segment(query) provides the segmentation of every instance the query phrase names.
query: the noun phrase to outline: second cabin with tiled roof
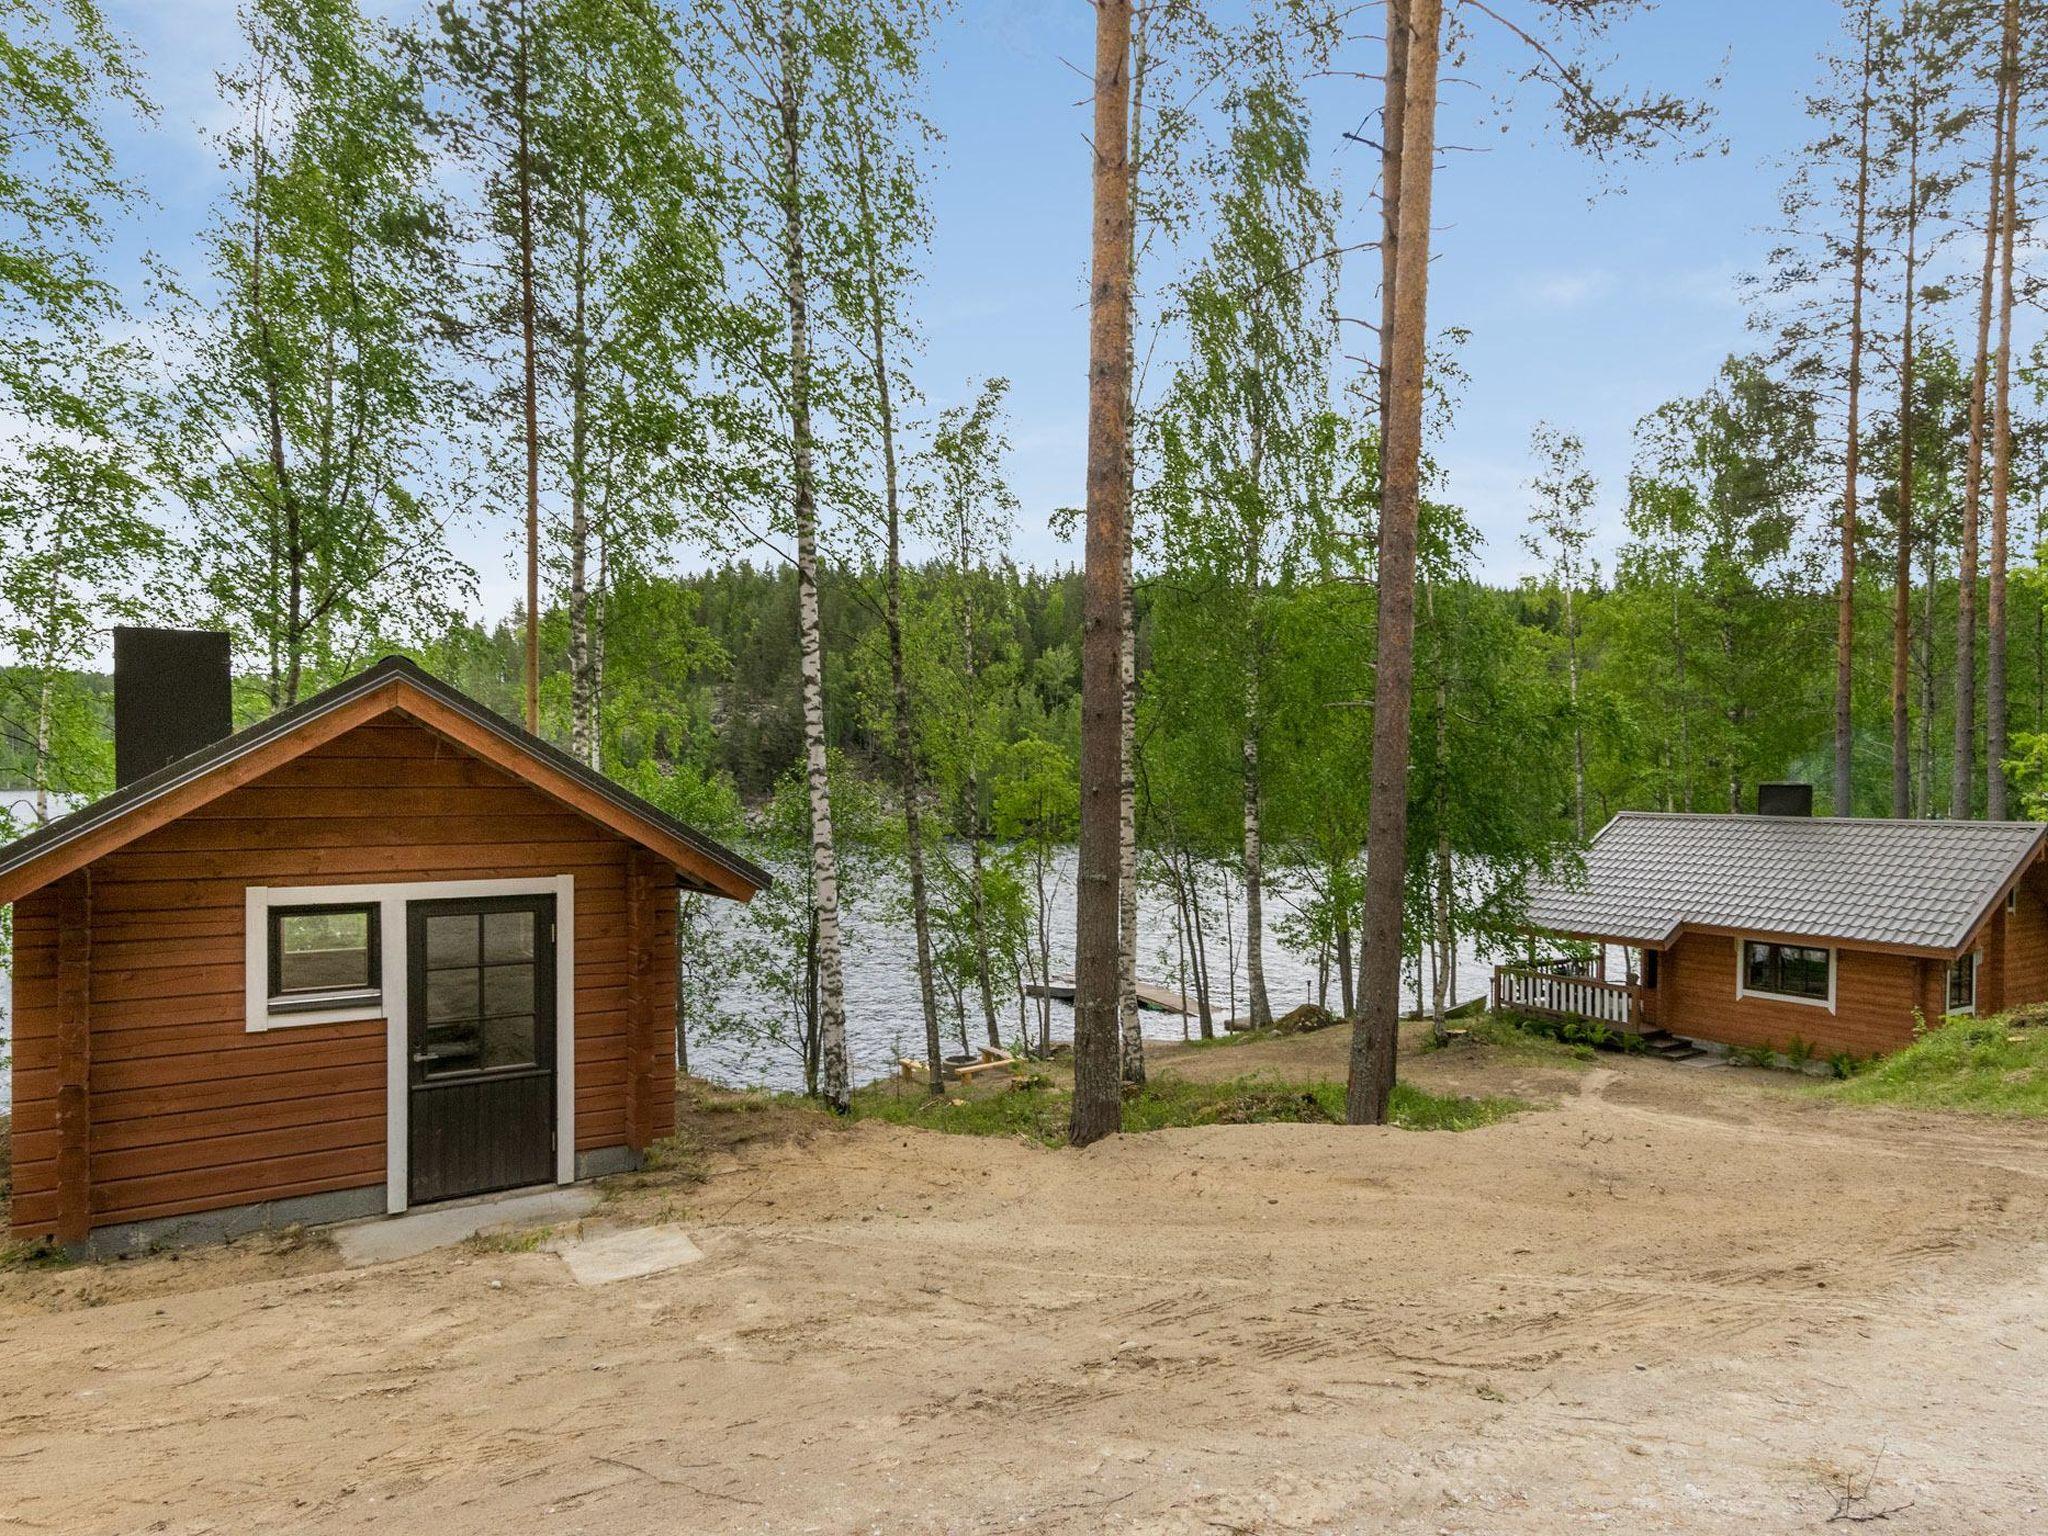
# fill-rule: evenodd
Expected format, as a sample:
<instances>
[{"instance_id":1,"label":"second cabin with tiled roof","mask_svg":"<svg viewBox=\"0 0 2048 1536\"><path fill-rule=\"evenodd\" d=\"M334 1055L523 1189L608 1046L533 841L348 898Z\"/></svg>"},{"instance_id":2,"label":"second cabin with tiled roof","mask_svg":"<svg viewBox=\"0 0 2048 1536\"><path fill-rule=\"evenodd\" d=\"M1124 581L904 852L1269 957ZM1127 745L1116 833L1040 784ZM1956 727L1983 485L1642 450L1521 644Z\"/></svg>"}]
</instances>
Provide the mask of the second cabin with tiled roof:
<instances>
[{"instance_id":1,"label":"second cabin with tiled roof","mask_svg":"<svg viewBox=\"0 0 2048 1536\"><path fill-rule=\"evenodd\" d=\"M1531 932L1595 947L1596 960L1560 959L1498 968L1494 1003L1503 1010L1586 1018L1613 1028L1739 1046L1785 1048L1800 1041L1819 1054L1877 1055L1911 1044L1917 1023L2048 999L2048 826L2036 823L1815 818L1807 786L1768 786L1755 816L1622 812L1594 837L1579 874L1537 887L1527 915Z\"/></svg>"}]
</instances>

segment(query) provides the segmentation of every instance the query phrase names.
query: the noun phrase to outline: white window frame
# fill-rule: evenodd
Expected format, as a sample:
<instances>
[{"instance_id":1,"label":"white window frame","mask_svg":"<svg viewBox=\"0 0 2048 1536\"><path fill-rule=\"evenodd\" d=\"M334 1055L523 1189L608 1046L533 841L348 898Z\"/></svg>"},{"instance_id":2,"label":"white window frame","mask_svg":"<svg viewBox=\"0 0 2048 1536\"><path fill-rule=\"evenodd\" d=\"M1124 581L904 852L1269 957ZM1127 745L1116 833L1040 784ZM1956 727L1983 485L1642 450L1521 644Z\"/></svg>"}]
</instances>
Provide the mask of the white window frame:
<instances>
[{"instance_id":1,"label":"white window frame","mask_svg":"<svg viewBox=\"0 0 2048 1536\"><path fill-rule=\"evenodd\" d=\"M1822 1007L1831 1014L1837 1011L1836 996L1838 973L1838 952L1835 947L1752 935L1744 935L1737 938L1735 946L1735 987L1738 1000L1751 998L1795 1005ZM1746 986L1746 949L1752 943L1825 950L1828 958L1828 985L1826 998L1810 997L1753 989Z\"/></svg>"},{"instance_id":2,"label":"white window frame","mask_svg":"<svg viewBox=\"0 0 2048 1536\"><path fill-rule=\"evenodd\" d=\"M250 886L245 891L245 1027L251 1033L377 1019L386 1021L387 1100L386 1209L394 1215L408 1206L410 1063L407 907L414 902L548 894L555 898L556 950L556 1183L569 1184L575 1181L575 955L574 876L564 875L520 878L284 887ZM313 1011L271 1012L268 991L268 912L272 906L372 903L380 908L381 996L375 1001Z\"/></svg>"},{"instance_id":3,"label":"white window frame","mask_svg":"<svg viewBox=\"0 0 2048 1536\"><path fill-rule=\"evenodd\" d=\"M1944 993L1943 998L1944 1016L1974 1016L1981 978L1982 950L1978 948L1944 969L1943 978ZM1950 971L1965 957L1971 962L1971 1002L1967 1007L1957 1008L1948 1006L1948 985Z\"/></svg>"}]
</instances>

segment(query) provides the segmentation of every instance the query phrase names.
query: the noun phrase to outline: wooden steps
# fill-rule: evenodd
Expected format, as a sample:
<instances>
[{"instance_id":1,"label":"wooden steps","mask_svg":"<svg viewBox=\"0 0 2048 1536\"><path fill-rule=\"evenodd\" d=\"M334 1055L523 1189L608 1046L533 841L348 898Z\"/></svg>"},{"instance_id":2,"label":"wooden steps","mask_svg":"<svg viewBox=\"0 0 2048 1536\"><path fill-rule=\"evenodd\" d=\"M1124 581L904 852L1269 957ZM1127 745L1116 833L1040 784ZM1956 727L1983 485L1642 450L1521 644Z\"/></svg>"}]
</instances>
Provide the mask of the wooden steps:
<instances>
[{"instance_id":1,"label":"wooden steps","mask_svg":"<svg viewBox=\"0 0 2048 1536\"><path fill-rule=\"evenodd\" d=\"M1652 1027L1641 1032L1639 1037L1646 1053L1673 1063L1683 1063L1707 1058L1708 1053L1658 1027Z\"/></svg>"}]
</instances>

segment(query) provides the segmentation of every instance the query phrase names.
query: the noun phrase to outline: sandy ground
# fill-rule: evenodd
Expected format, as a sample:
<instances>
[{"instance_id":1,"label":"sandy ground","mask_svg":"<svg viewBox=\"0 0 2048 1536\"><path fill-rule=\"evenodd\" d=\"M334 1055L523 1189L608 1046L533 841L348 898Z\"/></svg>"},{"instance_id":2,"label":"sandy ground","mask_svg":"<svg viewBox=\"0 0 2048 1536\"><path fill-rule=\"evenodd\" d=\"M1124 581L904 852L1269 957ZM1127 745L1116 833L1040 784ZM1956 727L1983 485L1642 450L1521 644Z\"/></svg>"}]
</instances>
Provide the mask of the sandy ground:
<instances>
[{"instance_id":1,"label":"sandy ground","mask_svg":"<svg viewBox=\"0 0 2048 1536\"><path fill-rule=\"evenodd\" d=\"M458 1249L372 1270L336 1271L323 1244L266 1243L180 1259L0 1278L0 1532L897 1532L978 1531L1766 1532L1822 1530L1844 1496L1888 1533L2048 1531L2048 1128L1835 1108L1768 1076L1604 1056L1592 1066L1455 1051L1403 1063L1425 1085L1530 1094L1552 1107L1461 1135L1296 1126L1222 1127L1116 1139L1081 1154L863 1125L788 1134L791 1116L711 1116L706 1182L644 1181L624 1209L682 1218L708 1257L673 1273L586 1291L547 1253ZM1182 1056L1192 1073L1336 1068L1344 1043L1335 1034Z\"/></svg>"}]
</instances>

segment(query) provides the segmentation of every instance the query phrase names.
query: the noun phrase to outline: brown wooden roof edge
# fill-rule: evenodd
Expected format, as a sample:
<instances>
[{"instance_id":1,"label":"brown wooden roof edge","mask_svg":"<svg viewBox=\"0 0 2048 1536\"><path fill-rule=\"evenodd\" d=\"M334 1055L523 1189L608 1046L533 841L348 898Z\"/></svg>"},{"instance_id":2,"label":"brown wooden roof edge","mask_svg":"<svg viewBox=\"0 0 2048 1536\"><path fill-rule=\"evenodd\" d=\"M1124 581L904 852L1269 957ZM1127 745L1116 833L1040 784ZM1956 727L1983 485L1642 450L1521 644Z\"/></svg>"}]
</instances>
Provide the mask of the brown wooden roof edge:
<instances>
[{"instance_id":1,"label":"brown wooden roof edge","mask_svg":"<svg viewBox=\"0 0 2048 1536\"><path fill-rule=\"evenodd\" d=\"M408 686L520 753L565 776L624 815L692 851L728 876L732 887L721 893L744 899L772 884L772 876L759 866L681 822L557 748L424 671L408 658L390 654L365 670L165 766L0 848L0 902L13 901L67 872L69 865L26 883L15 877L69 846L106 829L150 805L395 684Z\"/></svg>"}]
</instances>

